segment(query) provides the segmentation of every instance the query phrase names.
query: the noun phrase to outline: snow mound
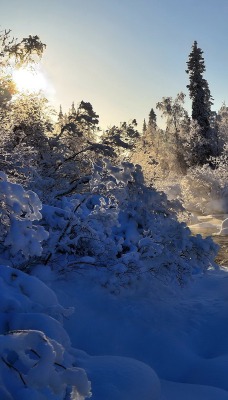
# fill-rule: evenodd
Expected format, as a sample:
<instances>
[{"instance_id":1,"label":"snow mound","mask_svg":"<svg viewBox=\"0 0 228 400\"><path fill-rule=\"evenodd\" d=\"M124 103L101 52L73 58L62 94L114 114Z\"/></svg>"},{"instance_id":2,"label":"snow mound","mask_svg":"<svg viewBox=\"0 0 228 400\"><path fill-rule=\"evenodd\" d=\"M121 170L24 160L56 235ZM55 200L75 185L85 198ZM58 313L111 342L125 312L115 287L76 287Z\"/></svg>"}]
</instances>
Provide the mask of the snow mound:
<instances>
[{"instance_id":1,"label":"snow mound","mask_svg":"<svg viewBox=\"0 0 228 400\"><path fill-rule=\"evenodd\" d=\"M162 395L161 400L216 400L228 400L228 393L221 389L209 386L197 385L191 384L181 383L166 381L161 381L162 389Z\"/></svg>"},{"instance_id":2,"label":"snow mound","mask_svg":"<svg viewBox=\"0 0 228 400\"><path fill-rule=\"evenodd\" d=\"M27 275L21 271L1 265L0 270L0 352L1 356L0 371L0 398L6 400L25 400L29 399L46 400L62 400L66 398L67 393L74 393L73 399L83 399L89 395L90 385L84 370L73 365L74 359L71 354L70 341L60 322L63 316L69 315L72 310L66 310L60 306L53 291L35 277Z\"/></svg>"},{"instance_id":3,"label":"snow mound","mask_svg":"<svg viewBox=\"0 0 228 400\"><path fill-rule=\"evenodd\" d=\"M160 382L156 374L152 368L142 362L130 358L115 356L94 356L92 357L80 352L81 356L77 355L77 363L86 370L90 380L93 382L92 389L92 395L91 400L101 400L105 399L112 400L132 400L136 399L145 400L160 400Z\"/></svg>"}]
</instances>

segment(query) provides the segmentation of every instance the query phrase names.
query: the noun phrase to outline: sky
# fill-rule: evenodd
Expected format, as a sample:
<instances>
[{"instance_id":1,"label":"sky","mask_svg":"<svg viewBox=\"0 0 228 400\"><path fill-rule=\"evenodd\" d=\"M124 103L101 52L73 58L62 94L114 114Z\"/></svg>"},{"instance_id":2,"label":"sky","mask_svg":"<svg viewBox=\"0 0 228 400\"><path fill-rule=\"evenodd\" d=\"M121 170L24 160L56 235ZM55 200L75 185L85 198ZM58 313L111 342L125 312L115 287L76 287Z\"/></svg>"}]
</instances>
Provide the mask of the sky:
<instances>
[{"instance_id":1,"label":"sky","mask_svg":"<svg viewBox=\"0 0 228 400\"><path fill-rule=\"evenodd\" d=\"M147 121L149 112L164 97L174 97L182 90L186 95L186 107L190 112L191 106L187 91L188 77L185 71L186 65L193 41L197 40L199 47L203 50L206 68L205 77L208 81L214 101L214 110L218 110L224 100L228 103L228 82L227 78L228 50L227 42L228 32L228 0L80 0L8 0L1 2L1 29L11 29L14 36L20 39L29 35L38 35L47 46L42 63L42 68L52 88L51 100L56 108L62 105L63 111L67 112L73 101L77 104L82 100L90 102L100 117L100 124L103 129L109 126L135 118L141 128L144 117ZM162 124L158 114L158 123Z\"/></svg>"}]
</instances>

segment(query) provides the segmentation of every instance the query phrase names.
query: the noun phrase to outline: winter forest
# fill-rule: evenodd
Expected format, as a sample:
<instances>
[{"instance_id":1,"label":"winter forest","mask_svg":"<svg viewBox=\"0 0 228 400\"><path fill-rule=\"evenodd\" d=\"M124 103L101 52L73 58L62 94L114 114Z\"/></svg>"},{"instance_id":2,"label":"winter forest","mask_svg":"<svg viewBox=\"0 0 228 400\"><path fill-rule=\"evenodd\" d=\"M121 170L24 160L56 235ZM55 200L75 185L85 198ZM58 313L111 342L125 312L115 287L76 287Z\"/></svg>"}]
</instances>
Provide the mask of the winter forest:
<instances>
[{"instance_id":1,"label":"winter forest","mask_svg":"<svg viewBox=\"0 0 228 400\"><path fill-rule=\"evenodd\" d=\"M205 78L206 64L203 51L196 40L189 49L189 56L186 61L187 87L174 98L164 97L150 110L146 110L142 130L135 119L102 129L99 126L99 116L88 99L72 99L72 107L65 113L61 106L56 112L41 91L28 92L19 90L13 78L13 71L28 68L32 71L42 58L46 46L38 36L29 36L20 40L15 39L10 29L0 32L0 279L0 400L139 400L228 400L227 366L228 362L227 281L227 263L224 254L219 256L218 237L225 243L228 232L228 107L224 102L219 110L213 110L213 95ZM186 112L185 96L191 99L191 113ZM157 124L158 113L165 123L162 130Z\"/></svg>"}]
</instances>

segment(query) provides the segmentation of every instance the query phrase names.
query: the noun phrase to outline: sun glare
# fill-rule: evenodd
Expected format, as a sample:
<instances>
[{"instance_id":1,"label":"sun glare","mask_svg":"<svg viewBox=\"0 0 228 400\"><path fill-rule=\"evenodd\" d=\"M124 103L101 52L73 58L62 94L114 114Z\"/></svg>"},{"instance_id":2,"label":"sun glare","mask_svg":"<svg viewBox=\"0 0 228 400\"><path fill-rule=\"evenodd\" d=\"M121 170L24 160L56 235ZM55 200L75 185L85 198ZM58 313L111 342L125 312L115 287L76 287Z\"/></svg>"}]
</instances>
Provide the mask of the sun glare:
<instances>
[{"instance_id":1,"label":"sun glare","mask_svg":"<svg viewBox=\"0 0 228 400\"><path fill-rule=\"evenodd\" d=\"M44 75L40 70L36 69L34 70L29 67L25 68L22 68L14 71L13 74L13 79L15 83L18 90L21 91L25 91L31 93L33 92L44 91L47 89L48 85L47 80L46 80Z\"/></svg>"}]
</instances>

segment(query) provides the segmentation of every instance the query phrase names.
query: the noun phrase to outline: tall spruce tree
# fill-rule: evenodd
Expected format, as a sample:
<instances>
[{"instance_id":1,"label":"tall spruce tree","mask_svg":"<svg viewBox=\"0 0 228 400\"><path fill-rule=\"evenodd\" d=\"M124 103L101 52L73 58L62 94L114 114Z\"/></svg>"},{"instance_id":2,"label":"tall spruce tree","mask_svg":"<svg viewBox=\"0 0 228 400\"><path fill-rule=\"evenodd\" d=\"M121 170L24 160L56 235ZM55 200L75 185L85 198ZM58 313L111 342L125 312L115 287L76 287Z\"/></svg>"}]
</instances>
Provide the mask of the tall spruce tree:
<instances>
[{"instance_id":1,"label":"tall spruce tree","mask_svg":"<svg viewBox=\"0 0 228 400\"><path fill-rule=\"evenodd\" d=\"M153 127L154 129L157 125L156 124L156 118L157 120L156 112L155 114L153 107L150 111L149 116L148 127Z\"/></svg>"},{"instance_id":2,"label":"tall spruce tree","mask_svg":"<svg viewBox=\"0 0 228 400\"><path fill-rule=\"evenodd\" d=\"M202 129L202 133L204 137L208 137L208 132L210 125L211 106L213 103L207 80L203 78L203 74L206 70L203 56L203 52L198 46L197 41L194 41L190 55L189 53L189 58L187 62L188 67L186 71L189 75L190 84L186 86L189 90L189 94L192 101L192 119L197 121L199 125Z\"/></svg>"},{"instance_id":3,"label":"tall spruce tree","mask_svg":"<svg viewBox=\"0 0 228 400\"><path fill-rule=\"evenodd\" d=\"M212 120L213 112L210 110L213 103L213 99L210 92L207 80L202 76L206 69L203 56L203 51L198 46L197 41L194 41L192 48L187 64L188 67L186 71L189 75L190 83L186 86L189 90L189 95L192 101L192 132L187 139L188 145L188 151L189 165L202 165L206 163L210 163L210 156L216 156L218 152L217 139L217 131L213 126Z\"/></svg>"}]
</instances>

